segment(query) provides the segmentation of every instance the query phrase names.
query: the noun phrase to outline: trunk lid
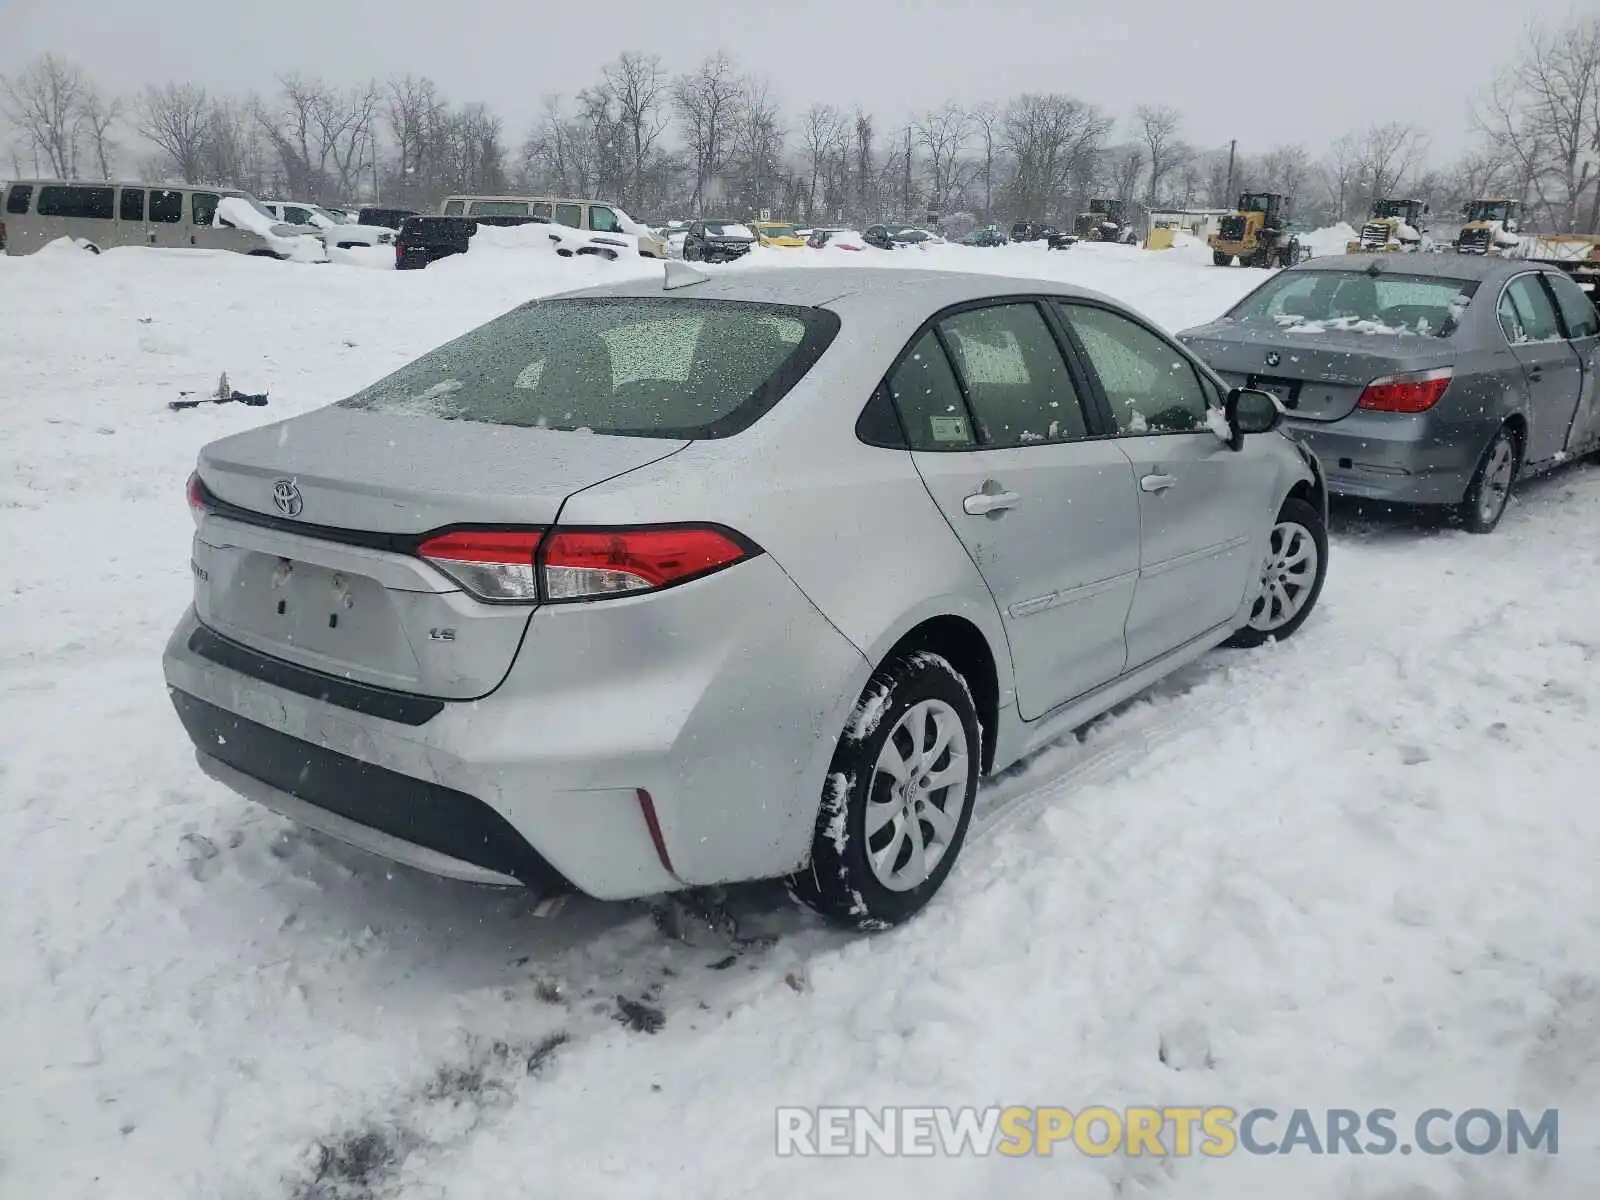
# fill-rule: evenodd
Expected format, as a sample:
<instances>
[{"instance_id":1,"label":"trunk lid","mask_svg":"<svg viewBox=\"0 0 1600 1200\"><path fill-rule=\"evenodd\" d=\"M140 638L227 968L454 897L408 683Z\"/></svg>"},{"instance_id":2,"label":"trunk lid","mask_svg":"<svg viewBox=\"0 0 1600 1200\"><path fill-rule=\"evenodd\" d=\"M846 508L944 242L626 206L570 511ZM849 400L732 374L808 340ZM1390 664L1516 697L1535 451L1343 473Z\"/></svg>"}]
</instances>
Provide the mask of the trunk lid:
<instances>
[{"instance_id":1,"label":"trunk lid","mask_svg":"<svg viewBox=\"0 0 1600 1200\"><path fill-rule=\"evenodd\" d=\"M1236 322L1219 322L1185 331L1179 339L1222 376L1229 385L1255 387L1276 393L1296 419L1323 422L1340 420L1354 410L1365 386L1375 378L1447 365L1455 358L1448 340L1418 335L1366 333L1356 329L1328 329L1310 332L1294 332Z\"/></svg>"},{"instance_id":2,"label":"trunk lid","mask_svg":"<svg viewBox=\"0 0 1600 1200\"><path fill-rule=\"evenodd\" d=\"M492 692L510 668L533 606L482 603L414 554L419 534L451 525L549 526L570 494L675 454L687 441L609 436L328 408L211 443L199 455L200 480L221 505L204 516L194 540L195 604L200 620L215 631L261 653L342 678L418 695L462 701Z\"/></svg>"}]
</instances>

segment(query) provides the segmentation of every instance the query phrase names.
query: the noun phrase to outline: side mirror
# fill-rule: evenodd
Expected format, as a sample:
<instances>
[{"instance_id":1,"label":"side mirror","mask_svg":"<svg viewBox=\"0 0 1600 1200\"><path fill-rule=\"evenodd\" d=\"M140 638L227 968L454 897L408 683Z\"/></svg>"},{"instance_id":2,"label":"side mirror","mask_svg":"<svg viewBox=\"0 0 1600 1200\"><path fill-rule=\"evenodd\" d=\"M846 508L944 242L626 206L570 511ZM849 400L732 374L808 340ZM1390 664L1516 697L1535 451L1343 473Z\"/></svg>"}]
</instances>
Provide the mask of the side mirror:
<instances>
[{"instance_id":1,"label":"side mirror","mask_svg":"<svg viewBox=\"0 0 1600 1200\"><path fill-rule=\"evenodd\" d=\"M1229 391L1225 401L1224 416L1232 438L1230 445L1233 450L1242 450L1244 435L1272 432L1282 422L1285 411L1277 397L1260 389L1234 388Z\"/></svg>"}]
</instances>

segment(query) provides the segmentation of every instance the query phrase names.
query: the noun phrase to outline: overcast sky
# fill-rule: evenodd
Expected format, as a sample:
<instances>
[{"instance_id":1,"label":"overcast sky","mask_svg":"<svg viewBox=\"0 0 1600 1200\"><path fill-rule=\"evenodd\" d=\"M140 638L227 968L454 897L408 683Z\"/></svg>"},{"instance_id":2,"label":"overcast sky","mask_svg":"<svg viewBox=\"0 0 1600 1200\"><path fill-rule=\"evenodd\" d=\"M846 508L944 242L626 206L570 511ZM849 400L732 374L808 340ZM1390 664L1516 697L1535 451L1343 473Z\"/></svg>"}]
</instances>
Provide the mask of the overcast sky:
<instances>
[{"instance_id":1,"label":"overcast sky","mask_svg":"<svg viewBox=\"0 0 1600 1200\"><path fill-rule=\"evenodd\" d=\"M151 81L190 80L220 91L272 90L274 75L288 70L345 84L407 72L431 76L453 101L484 100L508 121L508 142L518 144L546 92L572 93L596 80L601 65L626 49L653 51L676 73L719 47L770 78L791 114L816 101L867 108L885 131L915 112L951 99L967 104L1028 91L1062 91L1123 117L1138 103L1170 103L1185 113L1184 137L1204 148L1239 139L1241 153L1259 153L1278 143L1301 142L1316 156L1341 132L1379 120L1408 120L1431 132L1433 160L1446 162L1466 148L1469 102L1508 58L1523 19L1563 20L1573 11L1571 0L1525 0L1520 6L1474 0L1326 0L1231 0L1216 4L1123 0L1105 4L956 0L755 0L619 0L566 4L509 0L272 0L268 3L127 4L124 0L1 0L0 73L11 72L38 53L52 50L79 62L106 89L129 93Z\"/></svg>"}]
</instances>

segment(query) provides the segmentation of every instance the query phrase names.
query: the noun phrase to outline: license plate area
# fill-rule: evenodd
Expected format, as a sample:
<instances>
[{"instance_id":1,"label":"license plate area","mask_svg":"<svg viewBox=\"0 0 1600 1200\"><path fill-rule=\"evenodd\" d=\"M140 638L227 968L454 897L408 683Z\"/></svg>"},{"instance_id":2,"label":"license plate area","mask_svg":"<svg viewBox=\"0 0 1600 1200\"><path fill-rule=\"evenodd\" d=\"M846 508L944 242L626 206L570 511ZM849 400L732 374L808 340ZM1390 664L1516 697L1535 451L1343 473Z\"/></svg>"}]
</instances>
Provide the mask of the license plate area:
<instances>
[{"instance_id":1,"label":"license plate area","mask_svg":"<svg viewBox=\"0 0 1600 1200\"><path fill-rule=\"evenodd\" d=\"M1284 406L1291 411L1299 407L1303 381L1282 379L1267 376L1249 375L1246 379L1245 387L1266 391L1275 396Z\"/></svg>"},{"instance_id":2,"label":"license plate area","mask_svg":"<svg viewBox=\"0 0 1600 1200\"><path fill-rule=\"evenodd\" d=\"M197 609L203 622L252 646L280 648L292 658L330 669L354 665L389 676L414 677L418 666L391 593L377 581L364 575L250 549L210 547L196 566Z\"/></svg>"}]
</instances>

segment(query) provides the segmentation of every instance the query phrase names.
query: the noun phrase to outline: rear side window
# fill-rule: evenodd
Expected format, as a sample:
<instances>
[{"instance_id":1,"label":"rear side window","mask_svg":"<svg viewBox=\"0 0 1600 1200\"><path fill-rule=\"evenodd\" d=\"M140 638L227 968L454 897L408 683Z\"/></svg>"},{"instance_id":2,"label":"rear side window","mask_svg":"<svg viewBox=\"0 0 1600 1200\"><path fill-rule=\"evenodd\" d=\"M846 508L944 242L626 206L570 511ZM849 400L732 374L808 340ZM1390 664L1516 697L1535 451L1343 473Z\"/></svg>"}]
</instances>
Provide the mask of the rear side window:
<instances>
[{"instance_id":1,"label":"rear side window","mask_svg":"<svg viewBox=\"0 0 1600 1200\"><path fill-rule=\"evenodd\" d=\"M182 208L183 192L174 190L152 190L149 194L148 218L150 222L176 224L182 221Z\"/></svg>"},{"instance_id":2,"label":"rear side window","mask_svg":"<svg viewBox=\"0 0 1600 1200\"><path fill-rule=\"evenodd\" d=\"M456 200L447 201L444 211L444 215L463 215L464 211L464 206L462 201Z\"/></svg>"},{"instance_id":3,"label":"rear side window","mask_svg":"<svg viewBox=\"0 0 1600 1200\"><path fill-rule=\"evenodd\" d=\"M582 206L578 204L556 204L554 208L554 223L574 228L581 228L582 222Z\"/></svg>"},{"instance_id":4,"label":"rear side window","mask_svg":"<svg viewBox=\"0 0 1600 1200\"><path fill-rule=\"evenodd\" d=\"M41 186L37 209L38 215L82 219L112 219L114 215L114 187Z\"/></svg>"},{"instance_id":5,"label":"rear side window","mask_svg":"<svg viewBox=\"0 0 1600 1200\"><path fill-rule=\"evenodd\" d=\"M677 439L726 438L746 428L777 403L812 366L838 333L838 316L817 308L714 300L618 299L538 301L521 307L433 351L340 404L353 409L505 425Z\"/></svg>"},{"instance_id":6,"label":"rear side window","mask_svg":"<svg viewBox=\"0 0 1600 1200\"><path fill-rule=\"evenodd\" d=\"M593 204L589 209L588 228L593 231L604 232L621 232L621 226L614 212L608 207Z\"/></svg>"},{"instance_id":7,"label":"rear side window","mask_svg":"<svg viewBox=\"0 0 1600 1200\"><path fill-rule=\"evenodd\" d=\"M478 216L528 216L528 203L520 201L474 201L469 205L468 214Z\"/></svg>"},{"instance_id":8,"label":"rear side window","mask_svg":"<svg viewBox=\"0 0 1600 1200\"><path fill-rule=\"evenodd\" d=\"M119 218L125 222L142 224L145 219L145 191L140 188L122 188L119 200Z\"/></svg>"},{"instance_id":9,"label":"rear side window","mask_svg":"<svg viewBox=\"0 0 1600 1200\"><path fill-rule=\"evenodd\" d=\"M531 206L531 214L537 221L548 223L552 220L552 206L550 202L534 202Z\"/></svg>"},{"instance_id":10,"label":"rear side window","mask_svg":"<svg viewBox=\"0 0 1600 1200\"><path fill-rule=\"evenodd\" d=\"M1535 274L1518 276L1505 289L1498 309L1500 322L1508 340L1513 343L1538 342L1561 339L1561 335L1554 307Z\"/></svg>"},{"instance_id":11,"label":"rear side window","mask_svg":"<svg viewBox=\"0 0 1600 1200\"><path fill-rule=\"evenodd\" d=\"M1084 413L1057 343L1037 306L1029 302L990 306L961 312L942 320L939 326L971 406L981 442L985 447L1010 447L1080 438L1086 435Z\"/></svg>"},{"instance_id":12,"label":"rear side window","mask_svg":"<svg viewBox=\"0 0 1600 1200\"><path fill-rule=\"evenodd\" d=\"M6 212L15 215L23 215L29 213L34 186L25 184L12 185L8 193L6 203Z\"/></svg>"},{"instance_id":13,"label":"rear side window","mask_svg":"<svg viewBox=\"0 0 1600 1200\"><path fill-rule=\"evenodd\" d=\"M1570 338L1579 339L1600 335L1600 314L1587 293L1570 278L1562 273L1545 276L1557 300Z\"/></svg>"}]
</instances>

